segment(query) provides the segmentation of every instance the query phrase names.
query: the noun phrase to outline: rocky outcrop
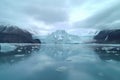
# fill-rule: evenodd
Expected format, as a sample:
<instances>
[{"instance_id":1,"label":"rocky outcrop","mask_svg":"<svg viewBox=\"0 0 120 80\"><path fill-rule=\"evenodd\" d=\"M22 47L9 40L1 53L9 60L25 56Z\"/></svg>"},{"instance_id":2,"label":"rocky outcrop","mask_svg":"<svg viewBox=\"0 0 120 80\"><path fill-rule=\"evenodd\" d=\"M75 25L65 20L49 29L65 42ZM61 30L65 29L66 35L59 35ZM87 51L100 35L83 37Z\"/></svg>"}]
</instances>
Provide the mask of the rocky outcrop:
<instances>
[{"instance_id":1,"label":"rocky outcrop","mask_svg":"<svg viewBox=\"0 0 120 80\"><path fill-rule=\"evenodd\" d=\"M6 26L0 25L0 43L40 43L42 42L38 39L34 39L32 38L32 34L29 32L25 30L23 30L15 26Z\"/></svg>"},{"instance_id":2,"label":"rocky outcrop","mask_svg":"<svg viewBox=\"0 0 120 80\"><path fill-rule=\"evenodd\" d=\"M112 44L112 43L116 44L120 43L120 29L115 29L117 30L103 30L98 33L94 38L96 43L108 43Z\"/></svg>"}]
</instances>

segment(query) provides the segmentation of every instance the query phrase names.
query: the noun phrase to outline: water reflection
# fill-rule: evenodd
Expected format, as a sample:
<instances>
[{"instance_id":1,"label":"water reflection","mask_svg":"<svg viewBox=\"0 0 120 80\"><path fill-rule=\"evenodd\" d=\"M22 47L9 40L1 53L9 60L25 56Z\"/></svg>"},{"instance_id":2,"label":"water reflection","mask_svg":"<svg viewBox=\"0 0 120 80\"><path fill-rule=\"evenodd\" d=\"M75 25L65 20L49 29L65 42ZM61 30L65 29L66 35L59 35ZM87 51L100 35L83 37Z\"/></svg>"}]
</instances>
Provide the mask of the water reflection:
<instances>
[{"instance_id":1,"label":"water reflection","mask_svg":"<svg viewBox=\"0 0 120 80\"><path fill-rule=\"evenodd\" d=\"M42 45L41 49L40 50L40 54L46 54L48 56L53 58L58 61L65 61L65 60L69 61L73 61L73 59L77 61L79 61L75 59L77 59L81 60L81 59L85 60L86 59L92 59L90 61L94 58L91 58L95 56L94 53L94 52L91 48L84 45L78 44L71 44L73 45L69 44L57 44L53 45L51 44L49 45Z\"/></svg>"},{"instance_id":2,"label":"water reflection","mask_svg":"<svg viewBox=\"0 0 120 80\"><path fill-rule=\"evenodd\" d=\"M120 46L98 46L94 47L94 50L96 54L101 58L99 59L106 60L111 60L120 61Z\"/></svg>"},{"instance_id":3,"label":"water reflection","mask_svg":"<svg viewBox=\"0 0 120 80\"><path fill-rule=\"evenodd\" d=\"M12 63L23 60L30 56L32 52L37 51L40 49L40 45L36 44L0 44L0 63Z\"/></svg>"},{"instance_id":4,"label":"water reflection","mask_svg":"<svg viewBox=\"0 0 120 80\"><path fill-rule=\"evenodd\" d=\"M41 54L44 53L42 54L47 54L47 56L49 56L57 60L64 61L64 60L71 61L72 58L72 61L76 61L75 60L79 62L81 61L81 59L85 61L85 60L90 61L95 61L97 57L98 58L99 56L99 59L104 60L111 60L120 61L120 46L118 45L114 45L110 44L110 45L105 44L101 45L99 44L95 45L89 44L67 44L63 45L58 44L54 45L43 45L42 49L41 50Z\"/></svg>"},{"instance_id":5,"label":"water reflection","mask_svg":"<svg viewBox=\"0 0 120 80\"><path fill-rule=\"evenodd\" d=\"M2 61L2 63L0 66L0 80L42 80L119 80L120 76L120 71L119 66L120 68L120 63L116 61L114 61L117 60L112 57L114 56L107 56L109 59L104 59L103 56L101 56L99 55L106 54L106 51L113 51L113 49L116 50L119 52L119 48L117 45L114 49L114 46L107 46L103 45L101 46L95 45L77 44L54 44L56 45L50 44L46 44L48 45L41 45L41 49L35 52L32 51L29 55L28 50L32 48L25 49L25 52L23 48L23 53L20 53L18 56L18 52L14 55L11 54L11 56L15 56L9 59L9 56L4 57L0 58L0 61ZM9 63L10 60L13 60L14 58L14 60L13 64L6 64L6 62ZM108 62L102 60L108 60L111 59L115 59L112 62L111 60ZM112 53L108 54L111 55L111 54ZM2 59L7 59L5 60ZM18 58L18 62L17 60Z\"/></svg>"},{"instance_id":6,"label":"water reflection","mask_svg":"<svg viewBox=\"0 0 120 80\"><path fill-rule=\"evenodd\" d=\"M4 62L12 63L23 60L24 59L25 59L31 55L31 53L34 53L34 51L38 51L36 52L37 54L46 55L57 61L79 62L84 61L94 61L92 62L96 61L97 57L97 56L102 60L111 60L120 61L120 46L104 45L88 45L74 44L70 45L72 44L54 44L56 45L50 44L46 45L42 45L41 49L40 46L41 45L31 44L33 45L29 44L14 44L15 48L14 49L10 51L6 51L0 50L0 63L6 63ZM6 44L1 44L4 45ZM7 44L6 46L8 46ZM13 44L12 45L13 47Z\"/></svg>"}]
</instances>

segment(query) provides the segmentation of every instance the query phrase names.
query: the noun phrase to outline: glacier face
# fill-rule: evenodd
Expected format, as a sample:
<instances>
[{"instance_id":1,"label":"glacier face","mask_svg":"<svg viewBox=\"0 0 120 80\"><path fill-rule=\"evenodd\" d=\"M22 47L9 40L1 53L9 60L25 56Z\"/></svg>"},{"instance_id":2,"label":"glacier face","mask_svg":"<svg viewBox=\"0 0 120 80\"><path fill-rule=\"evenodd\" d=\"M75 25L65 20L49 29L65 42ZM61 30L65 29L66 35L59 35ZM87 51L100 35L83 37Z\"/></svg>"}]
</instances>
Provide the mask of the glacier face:
<instances>
[{"instance_id":1,"label":"glacier face","mask_svg":"<svg viewBox=\"0 0 120 80\"><path fill-rule=\"evenodd\" d=\"M93 41L92 40L93 37L91 36L82 36L74 35L70 34L64 30L56 30L56 31L46 36L42 37L40 37L40 38L43 44L44 43L52 44L50 43L54 44L58 44L65 43L63 44L76 43L81 43Z\"/></svg>"},{"instance_id":2,"label":"glacier face","mask_svg":"<svg viewBox=\"0 0 120 80\"><path fill-rule=\"evenodd\" d=\"M50 34L45 37L44 36L43 43L53 43L57 44L62 43L79 43L80 41L80 37L75 35L71 35L69 34L64 30L58 30Z\"/></svg>"}]
</instances>

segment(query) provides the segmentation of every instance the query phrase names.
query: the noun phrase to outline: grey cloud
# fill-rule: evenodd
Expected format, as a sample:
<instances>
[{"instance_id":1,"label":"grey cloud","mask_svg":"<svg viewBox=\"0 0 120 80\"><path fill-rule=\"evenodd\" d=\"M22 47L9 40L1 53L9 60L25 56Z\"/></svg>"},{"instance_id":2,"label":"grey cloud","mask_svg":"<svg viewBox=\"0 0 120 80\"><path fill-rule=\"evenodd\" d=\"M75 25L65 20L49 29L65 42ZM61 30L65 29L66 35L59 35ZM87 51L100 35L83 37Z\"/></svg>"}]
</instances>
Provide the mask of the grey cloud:
<instances>
[{"instance_id":1,"label":"grey cloud","mask_svg":"<svg viewBox=\"0 0 120 80\"><path fill-rule=\"evenodd\" d=\"M89 0L69 0L69 3L74 6L79 6L83 4Z\"/></svg>"},{"instance_id":2,"label":"grey cloud","mask_svg":"<svg viewBox=\"0 0 120 80\"><path fill-rule=\"evenodd\" d=\"M85 20L76 22L75 25L75 26L79 27L88 28L95 28L100 29L109 28L108 25L108 24L120 19L119 17L120 11L120 7L119 9L120 5L119 7L120 3L119 2L116 4L112 4L112 7L110 4L108 7L108 5L104 8L93 15Z\"/></svg>"},{"instance_id":3,"label":"grey cloud","mask_svg":"<svg viewBox=\"0 0 120 80\"><path fill-rule=\"evenodd\" d=\"M29 4L27 8L25 10L27 13L29 15L40 21L44 21L46 23L53 24L53 23L66 21L68 18L68 9L69 11L67 4L65 0L49 0L51 1L46 0L43 0L39 1L35 4Z\"/></svg>"},{"instance_id":4,"label":"grey cloud","mask_svg":"<svg viewBox=\"0 0 120 80\"><path fill-rule=\"evenodd\" d=\"M54 30L53 31L57 29L64 29L69 31L71 29L85 28L96 28L98 29L109 28L113 26L120 28L119 27L119 18L120 10L119 6L120 4L118 0L1 0L0 3L0 23L6 23L20 26L22 25L32 27L31 29L33 30L33 26L34 27L41 27L35 29L37 33L37 30L42 32L43 31L48 31L49 28L50 31ZM71 22L69 25L70 13L71 15L73 9L75 9L76 7L79 11L80 8L82 13L82 10L83 10L84 13L84 10L89 13L90 10L93 10L94 11L94 8L98 11L94 13L92 13L90 13L90 17L82 21L79 21L74 24L74 26ZM38 25L42 22L44 23L44 27L39 26L32 24L29 22L29 18L33 18L33 19ZM102 3L105 3L110 1L113 1L117 4L110 4L103 7ZM48 29L46 30L45 26L46 27L48 27ZM85 7L82 9L81 8L81 7ZM96 6L95 8L94 6L94 5ZM73 27L70 26L73 25ZM99 9L100 7L100 10L97 9ZM53 27L50 26L52 25ZM90 5L90 8L89 7ZM116 22L118 23L115 23ZM92 7L93 6L93 8Z\"/></svg>"},{"instance_id":5,"label":"grey cloud","mask_svg":"<svg viewBox=\"0 0 120 80\"><path fill-rule=\"evenodd\" d=\"M53 8L46 8L38 9L34 8L29 10L28 11L28 15L29 15L36 19L37 20L42 21L46 23L53 24L53 23L66 21L68 17L66 10L67 9Z\"/></svg>"},{"instance_id":6,"label":"grey cloud","mask_svg":"<svg viewBox=\"0 0 120 80\"><path fill-rule=\"evenodd\" d=\"M45 23L53 24L53 23L66 21L68 17L68 7L66 1L67 0L23 0L25 1L19 0L4 0L0 1L0 18L3 20L0 20L0 22L2 21L6 21L6 23L8 19L8 23L13 22L24 22L24 17L25 19L28 16L35 19L39 21L41 21ZM21 19L22 17L23 19Z\"/></svg>"},{"instance_id":7,"label":"grey cloud","mask_svg":"<svg viewBox=\"0 0 120 80\"><path fill-rule=\"evenodd\" d=\"M105 2L105 0L69 0L69 2L71 5L72 6L81 6L87 3L91 3L91 5L96 4L100 3L98 4ZM108 0L106 0L106 1L107 1Z\"/></svg>"}]
</instances>

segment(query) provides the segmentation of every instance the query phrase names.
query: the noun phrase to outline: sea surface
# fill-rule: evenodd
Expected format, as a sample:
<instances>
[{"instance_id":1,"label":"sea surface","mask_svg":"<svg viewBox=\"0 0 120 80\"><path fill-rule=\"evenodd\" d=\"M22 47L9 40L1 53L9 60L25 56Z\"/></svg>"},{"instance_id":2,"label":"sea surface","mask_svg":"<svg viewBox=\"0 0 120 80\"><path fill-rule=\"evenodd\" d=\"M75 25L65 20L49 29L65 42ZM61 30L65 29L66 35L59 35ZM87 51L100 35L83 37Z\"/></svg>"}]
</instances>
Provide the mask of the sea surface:
<instances>
[{"instance_id":1,"label":"sea surface","mask_svg":"<svg viewBox=\"0 0 120 80\"><path fill-rule=\"evenodd\" d=\"M26 51L29 49L24 50L23 52L19 54L20 50L14 51L15 47L14 44L9 45L7 44L0 44L1 45L0 60L0 80L120 80L120 45L118 44L42 44L40 45L40 49L38 50Z\"/></svg>"}]
</instances>

